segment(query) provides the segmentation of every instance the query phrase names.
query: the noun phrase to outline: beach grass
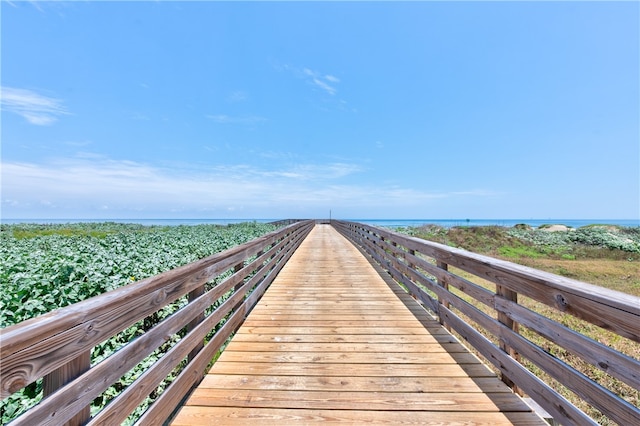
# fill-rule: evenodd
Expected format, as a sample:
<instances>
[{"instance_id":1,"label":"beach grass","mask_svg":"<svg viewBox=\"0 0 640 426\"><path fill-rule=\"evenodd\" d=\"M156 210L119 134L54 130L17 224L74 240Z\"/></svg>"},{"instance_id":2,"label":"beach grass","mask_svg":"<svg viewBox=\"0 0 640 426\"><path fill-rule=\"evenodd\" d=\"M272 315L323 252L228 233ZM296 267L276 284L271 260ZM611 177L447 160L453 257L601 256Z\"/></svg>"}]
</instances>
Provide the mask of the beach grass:
<instances>
[{"instance_id":1,"label":"beach grass","mask_svg":"<svg viewBox=\"0 0 640 426\"><path fill-rule=\"evenodd\" d=\"M640 233L637 228L623 228L604 225L596 225L568 231L550 232L538 229L519 229L493 226L477 227L442 228L434 226L426 226L409 230L411 235L501 259L636 296L640 296ZM640 359L640 344L625 338L529 298L519 296L519 303L531 310L539 313L635 359ZM634 405L640 407L640 390L629 386L530 330L521 326L520 331L523 336ZM527 360L522 360L526 367L603 426L615 424L593 407ZM472 275L456 268L450 268L450 271L495 292L495 284ZM458 290L452 289L455 294L491 316L491 310ZM494 337L485 332L486 337L497 343ZM568 235L580 231L583 236ZM619 245L618 239L628 245Z\"/></svg>"}]
</instances>

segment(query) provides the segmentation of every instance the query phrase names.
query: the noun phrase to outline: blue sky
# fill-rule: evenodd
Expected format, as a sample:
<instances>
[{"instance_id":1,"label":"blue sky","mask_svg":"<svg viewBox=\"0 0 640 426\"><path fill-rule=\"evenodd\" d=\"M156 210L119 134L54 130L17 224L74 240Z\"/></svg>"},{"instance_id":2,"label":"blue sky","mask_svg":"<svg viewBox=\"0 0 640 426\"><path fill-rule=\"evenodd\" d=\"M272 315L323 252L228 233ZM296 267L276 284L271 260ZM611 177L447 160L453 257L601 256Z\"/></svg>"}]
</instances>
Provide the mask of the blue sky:
<instances>
[{"instance_id":1,"label":"blue sky","mask_svg":"<svg viewBox=\"0 0 640 426\"><path fill-rule=\"evenodd\" d=\"M2 218L251 218L322 217L355 218L515 218L636 219L640 217L640 29L639 2L277 2L5 2L1 6L2 160Z\"/></svg>"}]
</instances>

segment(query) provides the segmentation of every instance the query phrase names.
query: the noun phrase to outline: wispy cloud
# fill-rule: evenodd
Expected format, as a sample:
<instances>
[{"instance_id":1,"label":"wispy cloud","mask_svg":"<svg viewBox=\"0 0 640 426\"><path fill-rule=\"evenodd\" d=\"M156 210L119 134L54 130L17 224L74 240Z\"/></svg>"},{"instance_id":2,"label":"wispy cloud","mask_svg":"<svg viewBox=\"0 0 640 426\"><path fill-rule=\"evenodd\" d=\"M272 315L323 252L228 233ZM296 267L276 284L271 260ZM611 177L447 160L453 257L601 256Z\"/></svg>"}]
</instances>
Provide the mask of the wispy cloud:
<instances>
[{"instance_id":1,"label":"wispy cloud","mask_svg":"<svg viewBox=\"0 0 640 426\"><path fill-rule=\"evenodd\" d=\"M218 114L216 115L207 115L206 117L217 123L222 124L234 124L249 125L260 124L269 121L265 118L260 116L231 116L224 114Z\"/></svg>"},{"instance_id":2,"label":"wispy cloud","mask_svg":"<svg viewBox=\"0 0 640 426\"><path fill-rule=\"evenodd\" d=\"M84 147L88 146L92 144L92 142L88 140L84 140L86 141L68 141L64 142L65 145L78 148Z\"/></svg>"},{"instance_id":3,"label":"wispy cloud","mask_svg":"<svg viewBox=\"0 0 640 426\"><path fill-rule=\"evenodd\" d=\"M455 193L431 192L419 189L376 183L357 183L353 176L367 172L360 165L348 163L301 164L277 169L267 169L245 164L214 166L187 164L166 168L133 161L118 161L97 155L88 154L71 159L62 159L42 164L14 162L2 162L3 206L6 217L26 217L36 215L43 217L67 217L81 214L90 217L105 217L106 212L113 217L124 217L166 215L178 211L182 217L206 212L213 217L222 217L233 210L244 217L276 217L294 215L298 212L305 215L321 214L332 206L343 211L364 212L385 209L397 212L429 206L447 199L463 196ZM481 191L466 196L476 197L484 195Z\"/></svg>"},{"instance_id":4,"label":"wispy cloud","mask_svg":"<svg viewBox=\"0 0 640 426\"><path fill-rule=\"evenodd\" d=\"M2 110L20 115L30 123L36 125L50 125L57 121L59 116L69 114L61 100L54 98L42 95L34 91L2 86L0 95Z\"/></svg>"},{"instance_id":5,"label":"wispy cloud","mask_svg":"<svg viewBox=\"0 0 640 426\"><path fill-rule=\"evenodd\" d=\"M151 119L148 115L138 112L133 112L130 117L132 120L139 121L150 121Z\"/></svg>"},{"instance_id":6,"label":"wispy cloud","mask_svg":"<svg viewBox=\"0 0 640 426\"><path fill-rule=\"evenodd\" d=\"M334 75L330 74L325 74L307 67L299 67L272 61L272 66L279 71L286 71L291 73L298 78L304 80L309 84L332 96L336 95L338 91L336 86L340 83L340 79Z\"/></svg>"},{"instance_id":7,"label":"wispy cloud","mask_svg":"<svg viewBox=\"0 0 640 426\"><path fill-rule=\"evenodd\" d=\"M259 151L255 153L260 157L265 158L272 160L283 160L290 161L296 158L297 154L293 152L287 151Z\"/></svg>"},{"instance_id":8,"label":"wispy cloud","mask_svg":"<svg viewBox=\"0 0 640 426\"><path fill-rule=\"evenodd\" d=\"M248 165L239 165L219 166L208 169L209 173L213 173L220 176L230 176L236 179L260 179L258 180L270 179L272 183L277 181L281 183L285 182L289 180L294 180L298 183L302 181L320 183L343 178L356 173L362 172L363 168L357 164L341 163L327 163L325 164L296 164L275 169L264 169Z\"/></svg>"},{"instance_id":9,"label":"wispy cloud","mask_svg":"<svg viewBox=\"0 0 640 426\"><path fill-rule=\"evenodd\" d=\"M332 75L324 75L316 71L314 71L308 68L304 68L302 71L305 76L310 83L321 89L332 96L336 94L337 92L335 85L341 81L338 78Z\"/></svg>"},{"instance_id":10,"label":"wispy cloud","mask_svg":"<svg viewBox=\"0 0 640 426\"><path fill-rule=\"evenodd\" d=\"M277 206L292 197L304 200L328 179L335 179L348 173L356 168L337 164L306 166L277 171L260 169L247 165L238 165L204 168L191 165L168 169L130 161L117 161L102 157L86 155L81 158L59 160L46 164L8 162L2 163L3 205L11 211L47 209L52 214L64 211L100 211L105 205L112 211L169 211L177 205L189 211L216 210L223 211L241 206L260 211L270 206Z\"/></svg>"},{"instance_id":11,"label":"wispy cloud","mask_svg":"<svg viewBox=\"0 0 640 426\"><path fill-rule=\"evenodd\" d=\"M234 91L228 95L227 100L234 103L246 101L249 97L247 93L243 91Z\"/></svg>"},{"instance_id":12,"label":"wispy cloud","mask_svg":"<svg viewBox=\"0 0 640 426\"><path fill-rule=\"evenodd\" d=\"M268 175L273 176L278 176L306 181L315 180L330 180L342 178L355 173L363 171L362 167L356 164L340 163L331 163L327 164L308 164L296 165L292 167L278 171L268 172Z\"/></svg>"}]
</instances>

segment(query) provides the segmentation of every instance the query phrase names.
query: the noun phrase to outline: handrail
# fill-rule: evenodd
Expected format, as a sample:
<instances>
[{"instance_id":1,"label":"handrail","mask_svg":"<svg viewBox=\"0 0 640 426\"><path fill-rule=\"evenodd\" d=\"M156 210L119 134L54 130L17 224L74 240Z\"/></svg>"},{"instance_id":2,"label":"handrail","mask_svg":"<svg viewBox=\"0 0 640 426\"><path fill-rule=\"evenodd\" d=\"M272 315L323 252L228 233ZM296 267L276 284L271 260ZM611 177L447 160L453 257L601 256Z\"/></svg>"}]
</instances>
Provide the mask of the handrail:
<instances>
[{"instance_id":1,"label":"handrail","mask_svg":"<svg viewBox=\"0 0 640 426\"><path fill-rule=\"evenodd\" d=\"M300 221L244 244L195 262L6 328L0 333L0 395L3 399L35 381L44 378L45 399L13 421L11 425L54 424L118 424L128 417L176 367L186 364L181 372L139 420L138 424L150 424L169 417L180 402L201 379L210 361L239 326L278 272L313 227L314 221ZM181 299L185 302L184 306L104 360L92 366L89 355L94 347L150 315ZM91 418L89 408L92 401L150 354L168 342L173 342L165 354L101 411ZM223 275L229 275L225 280L207 290L204 285Z\"/></svg>"},{"instance_id":2,"label":"handrail","mask_svg":"<svg viewBox=\"0 0 640 426\"><path fill-rule=\"evenodd\" d=\"M640 360L617 351L519 304L517 295L522 295L589 322L633 341L640 342L640 298L500 260L359 223L333 220L332 225L348 239L363 249L415 298L440 318L441 323L459 334L501 372L504 381L517 391L522 390L563 425L596 424L594 420L567 400L523 365L521 358L525 358L612 420L622 425L636 424L640 416L639 408L557 358L519 333L520 324L638 391L640 387ZM495 284L495 292L451 272L450 265ZM485 314L485 310L493 310L493 315ZM484 329L488 339L478 329Z\"/></svg>"},{"instance_id":3,"label":"handrail","mask_svg":"<svg viewBox=\"0 0 640 426\"><path fill-rule=\"evenodd\" d=\"M269 222L268 223L270 224L278 227L287 226L291 224L299 222L309 220L307 219L282 219L284 220L280 220Z\"/></svg>"}]
</instances>

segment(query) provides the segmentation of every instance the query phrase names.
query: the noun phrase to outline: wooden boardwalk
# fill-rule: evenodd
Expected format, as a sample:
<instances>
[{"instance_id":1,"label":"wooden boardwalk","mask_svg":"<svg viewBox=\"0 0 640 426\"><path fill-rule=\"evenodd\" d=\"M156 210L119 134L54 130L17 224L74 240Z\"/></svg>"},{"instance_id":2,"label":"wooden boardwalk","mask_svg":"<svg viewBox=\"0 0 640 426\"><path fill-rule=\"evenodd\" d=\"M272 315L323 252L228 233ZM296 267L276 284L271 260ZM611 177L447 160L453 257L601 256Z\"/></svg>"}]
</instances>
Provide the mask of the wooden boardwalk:
<instances>
[{"instance_id":1,"label":"wooden boardwalk","mask_svg":"<svg viewBox=\"0 0 640 426\"><path fill-rule=\"evenodd\" d=\"M173 420L173 425L252 424L256 426L272 424L283 425L322 422L364 423L516 425L546 425L544 421L513 393L485 366L397 286L385 280L358 250L329 225L317 225L286 265L201 383Z\"/></svg>"}]
</instances>

